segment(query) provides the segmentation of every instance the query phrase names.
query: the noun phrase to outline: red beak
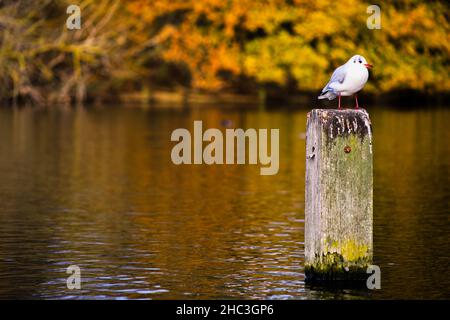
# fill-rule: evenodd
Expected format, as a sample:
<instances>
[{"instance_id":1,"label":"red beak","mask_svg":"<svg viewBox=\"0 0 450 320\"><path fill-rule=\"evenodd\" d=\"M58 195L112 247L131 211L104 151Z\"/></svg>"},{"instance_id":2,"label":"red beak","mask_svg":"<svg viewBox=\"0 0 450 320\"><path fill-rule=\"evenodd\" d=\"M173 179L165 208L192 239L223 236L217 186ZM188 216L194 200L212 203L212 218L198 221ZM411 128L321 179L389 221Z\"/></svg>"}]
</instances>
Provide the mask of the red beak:
<instances>
[{"instance_id":1,"label":"red beak","mask_svg":"<svg viewBox=\"0 0 450 320\"><path fill-rule=\"evenodd\" d=\"M368 64L364 64L365 67L369 69L372 68L373 68L373 65L371 64L366 63Z\"/></svg>"}]
</instances>

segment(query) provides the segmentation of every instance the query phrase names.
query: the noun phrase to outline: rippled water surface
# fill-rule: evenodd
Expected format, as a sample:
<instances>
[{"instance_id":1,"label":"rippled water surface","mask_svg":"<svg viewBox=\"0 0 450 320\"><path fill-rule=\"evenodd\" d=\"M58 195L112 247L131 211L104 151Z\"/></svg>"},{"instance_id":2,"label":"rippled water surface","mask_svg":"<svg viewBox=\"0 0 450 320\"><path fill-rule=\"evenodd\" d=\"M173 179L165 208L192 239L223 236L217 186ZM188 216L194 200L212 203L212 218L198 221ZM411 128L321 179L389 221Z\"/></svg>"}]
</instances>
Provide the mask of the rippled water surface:
<instances>
[{"instance_id":1,"label":"rippled water surface","mask_svg":"<svg viewBox=\"0 0 450 320\"><path fill-rule=\"evenodd\" d=\"M374 232L375 262L382 270L382 289L378 291L312 288L304 284L304 207L305 133L306 111L286 110L266 111L250 108L199 107L188 110L180 108L151 109L106 106L102 108L54 109L0 109L0 298L140 298L149 299L250 298L295 299L450 298L450 232L450 178L449 109L443 108L409 111L374 107L370 110L374 132ZM203 120L203 126L222 128L224 124L244 128L280 128L280 172L274 176L259 176L259 165L205 165L177 166L172 163L170 133L177 128L184 127L192 130L193 120ZM81 266L82 284L81 290L68 290L66 268L70 265Z\"/></svg>"}]
</instances>

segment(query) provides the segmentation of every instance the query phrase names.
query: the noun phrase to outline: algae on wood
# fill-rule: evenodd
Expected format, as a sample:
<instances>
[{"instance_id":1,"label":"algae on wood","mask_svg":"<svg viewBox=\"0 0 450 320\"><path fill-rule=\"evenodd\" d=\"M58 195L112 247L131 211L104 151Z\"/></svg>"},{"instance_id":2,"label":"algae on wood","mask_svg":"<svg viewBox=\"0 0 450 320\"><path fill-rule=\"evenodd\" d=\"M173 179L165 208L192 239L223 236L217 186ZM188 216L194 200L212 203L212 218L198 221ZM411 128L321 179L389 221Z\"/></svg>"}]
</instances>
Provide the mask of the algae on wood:
<instances>
[{"instance_id":1,"label":"algae on wood","mask_svg":"<svg viewBox=\"0 0 450 320\"><path fill-rule=\"evenodd\" d=\"M305 246L305 271L307 280L359 280L367 279L366 268L372 263L373 247L372 231L373 219L373 177L371 124L368 113L364 109L354 110L335 110L313 109L308 115L307 126L306 165Z\"/></svg>"}]
</instances>

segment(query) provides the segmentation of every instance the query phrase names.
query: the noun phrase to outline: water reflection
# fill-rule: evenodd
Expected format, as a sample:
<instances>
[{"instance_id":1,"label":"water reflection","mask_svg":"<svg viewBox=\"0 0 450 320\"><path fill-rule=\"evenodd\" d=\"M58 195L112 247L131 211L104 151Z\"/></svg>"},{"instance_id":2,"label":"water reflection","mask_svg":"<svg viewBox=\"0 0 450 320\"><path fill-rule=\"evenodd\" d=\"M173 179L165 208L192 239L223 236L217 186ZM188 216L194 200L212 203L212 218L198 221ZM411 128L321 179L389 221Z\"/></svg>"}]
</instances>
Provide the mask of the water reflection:
<instances>
[{"instance_id":1,"label":"water reflection","mask_svg":"<svg viewBox=\"0 0 450 320\"><path fill-rule=\"evenodd\" d=\"M375 173L375 258L382 271L382 290L373 293L362 290L326 290L306 287L304 283L303 262L305 125L306 111L262 111L251 108L246 109L203 107L190 110L173 108L155 109L106 107L85 109L0 109L0 178L0 298L142 298L146 299L185 298L407 298L449 297L447 274L449 263L449 133L446 124L450 112L446 109L402 112L381 108L370 110L374 127ZM202 120L204 127L280 128L280 170L277 176L260 176L259 165L174 166L170 158L170 132L179 127L191 128L194 120ZM82 269L82 290L73 291L66 289L66 268L74 263Z\"/></svg>"}]
</instances>

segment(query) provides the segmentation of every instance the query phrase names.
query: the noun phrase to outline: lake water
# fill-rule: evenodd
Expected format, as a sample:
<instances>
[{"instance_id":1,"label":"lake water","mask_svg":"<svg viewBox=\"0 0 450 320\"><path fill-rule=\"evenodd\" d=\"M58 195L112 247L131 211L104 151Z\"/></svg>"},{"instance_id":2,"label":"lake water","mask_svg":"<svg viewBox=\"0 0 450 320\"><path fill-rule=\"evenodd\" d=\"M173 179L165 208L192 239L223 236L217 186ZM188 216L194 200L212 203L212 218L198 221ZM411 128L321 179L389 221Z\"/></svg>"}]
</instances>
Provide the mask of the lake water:
<instances>
[{"instance_id":1,"label":"lake water","mask_svg":"<svg viewBox=\"0 0 450 320\"><path fill-rule=\"evenodd\" d=\"M304 283L304 191L306 110L282 109L263 111L253 108L213 107L171 108L107 107L63 109L0 108L0 298L82 298L205 299L234 298L307 299L450 298L450 108L441 108L401 111L395 108L370 107L369 111L374 132L374 262L381 267L381 291L313 288ZM203 120L203 127L223 128L224 122L236 128L280 128L280 170L276 176L260 176L260 165L173 165L170 156L174 143L170 141L170 133L177 128L192 128L194 120ZM66 286L68 265L78 265L81 269L81 290L69 290Z\"/></svg>"}]
</instances>

